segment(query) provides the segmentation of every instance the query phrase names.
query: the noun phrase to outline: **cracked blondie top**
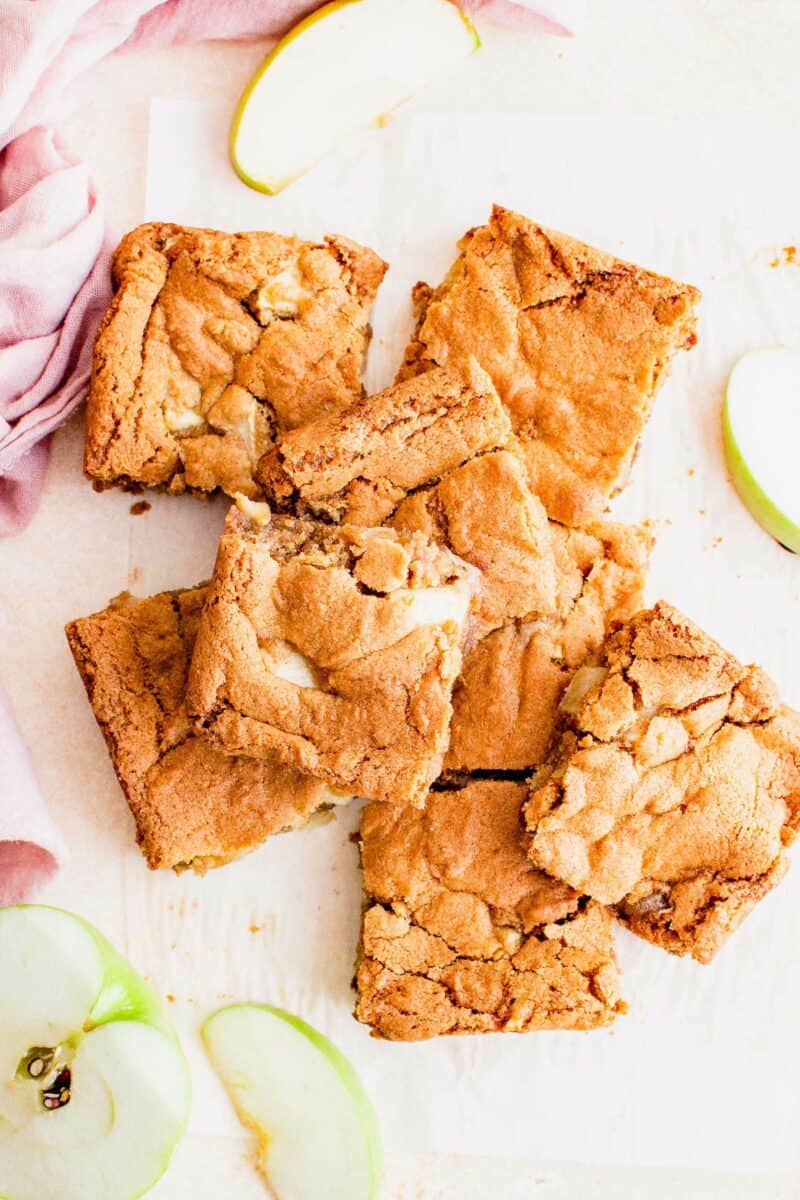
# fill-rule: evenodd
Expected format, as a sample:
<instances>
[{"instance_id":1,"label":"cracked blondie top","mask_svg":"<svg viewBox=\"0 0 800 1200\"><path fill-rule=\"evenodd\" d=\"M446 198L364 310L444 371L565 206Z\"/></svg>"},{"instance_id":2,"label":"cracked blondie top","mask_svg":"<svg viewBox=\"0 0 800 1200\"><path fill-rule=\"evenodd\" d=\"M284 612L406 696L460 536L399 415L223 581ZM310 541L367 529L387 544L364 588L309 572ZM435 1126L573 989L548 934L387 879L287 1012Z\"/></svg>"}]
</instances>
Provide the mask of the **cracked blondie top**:
<instances>
[{"instance_id":1,"label":"cracked blondie top","mask_svg":"<svg viewBox=\"0 0 800 1200\"><path fill-rule=\"evenodd\" d=\"M707 962L760 899L780 880L788 865L782 851L794 839L800 820L800 715L782 705L772 682L758 666L744 666L677 610L663 602L633 618L607 639L599 664L577 672L562 705L565 731L551 761L534 779L525 815L532 837L530 853L535 865L604 903L616 905L619 917L636 933L670 951Z\"/></svg>"},{"instance_id":2,"label":"cracked blondie top","mask_svg":"<svg viewBox=\"0 0 800 1200\"><path fill-rule=\"evenodd\" d=\"M456 369L473 355L489 374L509 414L523 451L533 491L540 496L551 518L575 526L601 514L611 497L625 484L639 438L674 352L696 342L694 308L701 295L696 289L641 269L496 205L487 224L469 231L459 242L460 256L438 289L419 283L414 294L418 320L399 379L436 365Z\"/></svg>"},{"instance_id":3,"label":"cracked blondie top","mask_svg":"<svg viewBox=\"0 0 800 1200\"><path fill-rule=\"evenodd\" d=\"M369 315L387 265L371 250L338 236L315 243L273 233L225 233L150 223L126 235L113 257L115 297L98 330L87 410L85 471L97 484L162 487L172 492L221 490L259 498L260 489L254 480L255 466L278 430L293 428L323 413L340 410L361 394L361 371L370 334Z\"/></svg>"},{"instance_id":4,"label":"cracked blondie top","mask_svg":"<svg viewBox=\"0 0 800 1200\"><path fill-rule=\"evenodd\" d=\"M523 462L509 450L491 450L510 438L509 421L486 374L473 365L470 384L436 369L359 402L335 418L322 420L283 436L261 461L258 475L271 502L284 509L311 512L328 519L366 525L384 523L406 534L420 531L481 570L482 584L475 610L474 637L480 637L511 619L552 612L555 607L556 573L547 518L540 501L528 489Z\"/></svg>"},{"instance_id":5,"label":"cracked blondie top","mask_svg":"<svg viewBox=\"0 0 800 1200\"><path fill-rule=\"evenodd\" d=\"M449 472L439 482L415 492L400 504L388 522L396 530L409 533L417 530L460 556L481 571L481 589L474 606L474 637L479 639L512 620L555 612L558 584L552 541L544 508L527 486L524 467L519 458L505 449L480 455Z\"/></svg>"},{"instance_id":6,"label":"cracked blondie top","mask_svg":"<svg viewBox=\"0 0 800 1200\"><path fill-rule=\"evenodd\" d=\"M405 536L390 530L327 525L307 519L271 515L263 504L263 520L251 519L234 506L229 513L199 631L190 675L189 706L199 728L225 751L255 756L276 755L288 766L324 779L334 787L372 799L421 803L431 781L438 775L448 739L452 685L458 673L477 572L448 551L432 545L420 534Z\"/></svg>"},{"instance_id":7,"label":"cracked blondie top","mask_svg":"<svg viewBox=\"0 0 800 1200\"><path fill-rule=\"evenodd\" d=\"M274 833L302 825L316 811L342 801L323 784L280 764L227 756L194 734L185 707L186 678L206 588L199 587L185 591L166 592L144 600L122 595L104 611L72 622L65 629L70 648L136 823L138 841L150 867L192 868L198 872L229 862L259 845Z\"/></svg>"},{"instance_id":8,"label":"cracked blondie top","mask_svg":"<svg viewBox=\"0 0 800 1200\"><path fill-rule=\"evenodd\" d=\"M363 525L377 525L388 517L408 492L440 476L484 450L503 445L511 434L509 420L487 374L469 362L463 379L438 368L367 398L359 399L344 410L283 435L264 455L256 473L270 503L280 510L307 513Z\"/></svg>"},{"instance_id":9,"label":"cracked blondie top","mask_svg":"<svg viewBox=\"0 0 800 1200\"><path fill-rule=\"evenodd\" d=\"M646 529L598 520L581 529L570 529L552 522L550 528L557 580L556 611L546 618L513 621L484 638L468 652L453 694L454 712L445 769L452 772L526 770L543 762L555 732L561 699L575 670L598 654L603 641L614 624L632 616L640 608L651 541Z\"/></svg>"},{"instance_id":10,"label":"cracked blondie top","mask_svg":"<svg viewBox=\"0 0 800 1200\"><path fill-rule=\"evenodd\" d=\"M610 1023L626 1007L621 1000L608 911L534 869L525 854L520 812L526 788L515 782L477 781L457 791L431 791L423 811L379 802L367 806L362 815L360 839L365 893L362 934L356 978L358 997L355 1015L381 1037L405 1042L444 1034L553 1029L590 1029Z\"/></svg>"}]
</instances>

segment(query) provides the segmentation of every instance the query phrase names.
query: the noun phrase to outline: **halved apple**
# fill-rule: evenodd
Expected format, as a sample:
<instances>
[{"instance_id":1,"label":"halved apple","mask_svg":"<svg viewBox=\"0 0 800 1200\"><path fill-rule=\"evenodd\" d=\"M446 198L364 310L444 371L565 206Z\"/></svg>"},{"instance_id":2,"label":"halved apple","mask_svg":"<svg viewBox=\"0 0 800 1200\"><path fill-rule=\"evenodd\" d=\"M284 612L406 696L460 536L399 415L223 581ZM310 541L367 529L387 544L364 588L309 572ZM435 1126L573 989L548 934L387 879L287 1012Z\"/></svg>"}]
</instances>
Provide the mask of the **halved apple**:
<instances>
[{"instance_id":1,"label":"halved apple","mask_svg":"<svg viewBox=\"0 0 800 1200\"><path fill-rule=\"evenodd\" d=\"M775 346L746 353L735 365L729 379L723 414L723 438L727 461L735 487L746 506L764 529L789 550L800 554L800 475L797 464L800 439L800 354L786 347Z\"/></svg>"},{"instance_id":2,"label":"halved apple","mask_svg":"<svg viewBox=\"0 0 800 1200\"><path fill-rule=\"evenodd\" d=\"M132 1200L144 1192L163 1174L188 1120L190 1093L188 1068L177 1039L155 994L97 930L69 912L40 906L18 906L0 910L0 1196L5 1200Z\"/></svg>"},{"instance_id":3,"label":"halved apple","mask_svg":"<svg viewBox=\"0 0 800 1200\"><path fill-rule=\"evenodd\" d=\"M352 1065L330 1041L307 1023L281 1009L244 1003L219 1010L204 1023L202 1037L211 1060L229 1094L240 1119L258 1138L258 1166L277 1200L360 1200L377 1200L380 1182L380 1144L375 1112Z\"/></svg>"},{"instance_id":4,"label":"halved apple","mask_svg":"<svg viewBox=\"0 0 800 1200\"><path fill-rule=\"evenodd\" d=\"M282 39L257 70L236 108L230 136L230 154L235 169L245 183L266 193L276 193L349 135L391 111L436 75L473 52L481 43L473 24L450 0L336 0L313 12Z\"/></svg>"}]
</instances>

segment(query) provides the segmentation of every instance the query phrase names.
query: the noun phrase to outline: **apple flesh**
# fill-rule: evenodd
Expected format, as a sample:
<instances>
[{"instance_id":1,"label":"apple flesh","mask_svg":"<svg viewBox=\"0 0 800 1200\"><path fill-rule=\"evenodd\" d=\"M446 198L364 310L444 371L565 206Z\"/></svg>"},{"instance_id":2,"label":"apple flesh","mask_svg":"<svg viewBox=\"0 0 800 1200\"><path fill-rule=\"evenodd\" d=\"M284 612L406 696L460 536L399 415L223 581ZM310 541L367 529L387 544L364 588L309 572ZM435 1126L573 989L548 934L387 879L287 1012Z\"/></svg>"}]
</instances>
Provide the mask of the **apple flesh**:
<instances>
[{"instance_id":1,"label":"apple flesh","mask_svg":"<svg viewBox=\"0 0 800 1200\"><path fill-rule=\"evenodd\" d=\"M729 378L723 414L723 438L727 462L736 490L751 513L764 529L789 550L800 554L800 478L797 467L797 447L800 440L800 354L786 347L776 346L749 352L737 362Z\"/></svg>"},{"instance_id":2,"label":"apple flesh","mask_svg":"<svg viewBox=\"0 0 800 1200\"><path fill-rule=\"evenodd\" d=\"M449 0L335 0L315 11L288 33L262 63L237 106L231 130L230 151L233 166L245 183L263 192L276 193L354 131L387 114L442 71L473 53L481 43L470 20Z\"/></svg>"},{"instance_id":3,"label":"apple flesh","mask_svg":"<svg viewBox=\"0 0 800 1200\"><path fill-rule=\"evenodd\" d=\"M155 994L97 930L69 912L40 906L18 906L0 910L0 1197L4 1200L132 1200L147 1190L163 1173L188 1120L190 1091L188 1069L175 1035Z\"/></svg>"},{"instance_id":4,"label":"apple flesh","mask_svg":"<svg viewBox=\"0 0 800 1200\"><path fill-rule=\"evenodd\" d=\"M203 1042L243 1124L258 1136L258 1166L277 1200L352 1200L377 1200L380 1184L380 1144L375 1112L352 1065L328 1039L297 1017L274 1007L244 1004L227 1007L210 1016L202 1028Z\"/></svg>"}]
</instances>

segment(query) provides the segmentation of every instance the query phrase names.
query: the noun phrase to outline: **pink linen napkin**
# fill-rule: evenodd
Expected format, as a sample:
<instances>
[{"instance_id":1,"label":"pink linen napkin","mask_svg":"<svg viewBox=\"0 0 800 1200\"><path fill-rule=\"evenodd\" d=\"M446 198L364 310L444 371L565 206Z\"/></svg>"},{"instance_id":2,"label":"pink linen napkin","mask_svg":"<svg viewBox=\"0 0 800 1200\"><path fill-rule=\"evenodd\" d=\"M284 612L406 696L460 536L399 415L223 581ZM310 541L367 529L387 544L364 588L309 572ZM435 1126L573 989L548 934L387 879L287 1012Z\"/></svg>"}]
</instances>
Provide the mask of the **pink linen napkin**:
<instances>
[{"instance_id":1,"label":"pink linen napkin","mask_svg":"<svg viewBox=\"0 0 800 1200\"><path fill-rule=\"evenodd\" d=\"M43 886L54 874L63 858L63 848L58 835L48 816L26 751L6 697L0 688L0 842L0 906L24 902Z\"/></svg>"},{"instance_id":2,"label":"pink linen napkin","mask_svg":"<svg viewBox=\"0 0 800 1200\"><path fill-rule=\"evenodd\" d=\"M570 36L577 32L583 13L583 0L515 0L459 0L460 5L469 13L483 19L523 30L559 36Z\"/></svg>"},{"instance_id":3,"label":"pink linen napkin","mask_svg":"<svg viewBox=\"0 0 800 1200\"><path fill-rule=\"evenodd\" d=\"M84 393L91 367L91 345L97 322L112 297L106 255L102 255L104 224L102 207L89 180L87 167L68 153L51 130L35 128L17 137L0 155L0 536L18 531L34 513L43 484L47 458L45 438L69 414Z\"/></svg>"}]
</instances>

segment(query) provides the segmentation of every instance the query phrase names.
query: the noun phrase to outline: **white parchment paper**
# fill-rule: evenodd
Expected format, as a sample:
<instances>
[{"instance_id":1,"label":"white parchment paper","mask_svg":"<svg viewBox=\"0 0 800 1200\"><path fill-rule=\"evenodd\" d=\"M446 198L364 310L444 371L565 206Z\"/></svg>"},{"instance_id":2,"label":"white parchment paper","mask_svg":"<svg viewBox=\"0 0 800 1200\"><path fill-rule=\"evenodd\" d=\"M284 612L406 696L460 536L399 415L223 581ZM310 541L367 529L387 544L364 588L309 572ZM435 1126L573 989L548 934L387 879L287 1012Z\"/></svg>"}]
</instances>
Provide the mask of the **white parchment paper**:
<instances>
[{"instance_id":1,"label":"white parchment paper","mask_svg":"<svg viewBox=\"0 0 800 1200\"><path fill-rule=\"evenodd\" d=\"M205 1013L227 1000L262 1000L287 1006L323 1029L353 1059L378 1107L389 1164L387 1195L394 1200L449 1200L595 1197L794 1197L800 1180L800 867L764 902L710 968L677 960L619 930L617 941L631 1013L608 1032L489 1036L401 1046L377 1042L352 1019L350 981L361 906L353 808L324 825L278 838L249 858L204 878L148 873L132 843L131 822L59 632L64 620L95 610L126 586L140 594L189 584L209 574L226 504L150 495L150 512L131 519L129 496L93 494L79 476L79 431L61 437L44 509L29 535L4 619L10 662L40 778L73 849L73 863L46 896L96 920L169 997L196 1076L192 1129L157 1197L263 1195L246 1161L247 1144L196 1044L196 1027ZM315 236L335 230L372 245L392 264L376 309L367 383L372 391L390 382L411 325L410 287L420 277L436 283L453 258L455 240L497 201L629 258L699 285L704 290L699 346L677 361L647 430L631 486L614 505L615 518L652 520L657 539L648 597L673 600L743 658L762 661L792 703L800 707L800 561L776 545L751 521L727 480L719 437L722 388L735 357L751 347L781 341L800 344L800 268L784 262L780 249L800 239L800 163L789 132L758 127L583 119L400 117L386 129L367 132L274 199L250 191L236 179L225 158L227 113L211 104L153 102L145 217L231 229L264 228ZM49 555L57 589L41 580L41 559Z\"/></svg>"}]
</instances>

